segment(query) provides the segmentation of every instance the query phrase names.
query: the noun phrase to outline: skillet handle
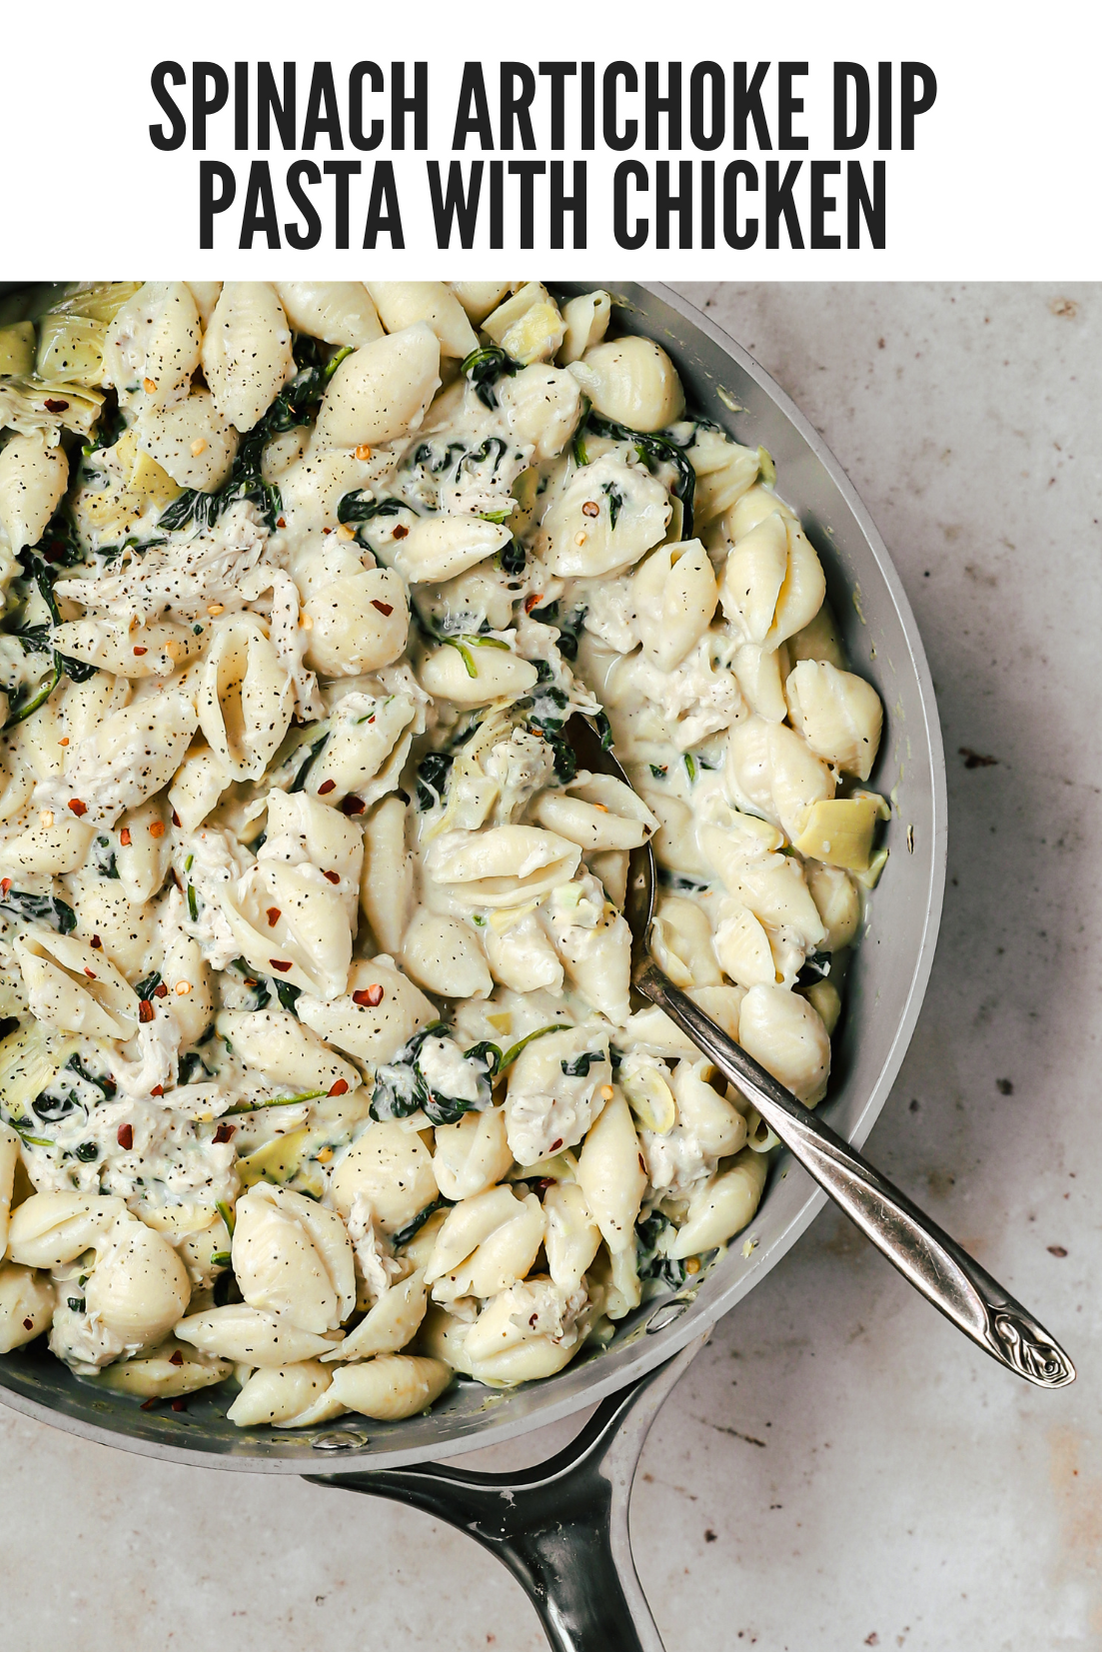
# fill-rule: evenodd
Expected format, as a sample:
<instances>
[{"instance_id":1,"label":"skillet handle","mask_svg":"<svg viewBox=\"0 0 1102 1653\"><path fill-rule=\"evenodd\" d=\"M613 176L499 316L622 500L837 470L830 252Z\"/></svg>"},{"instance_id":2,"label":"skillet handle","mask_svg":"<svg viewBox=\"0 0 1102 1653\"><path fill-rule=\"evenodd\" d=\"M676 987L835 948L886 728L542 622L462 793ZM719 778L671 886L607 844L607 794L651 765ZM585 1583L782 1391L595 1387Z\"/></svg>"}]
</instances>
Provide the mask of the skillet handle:
<instances>
[{"instance_id":1,"label":"skillet handle","mask_svg":"<svg viewBox=\"0 0 1102 1653\"><path fill-rule=\"evenodd\" d=\"M462 1530L498 1556L518 1580L534 1606L552 1649L592 1653L604 1650L662 1650L663 1646L636 1574L631 1551L628 1517L632 1482L647 1433L665 1399L708 1337L706 1333L664 1364L601 1403L569 1446L542 1464L515 1472L487 1474L432 1463L346 1475L305 1477L314 1484L380 1496L414 1505Z\"/></svg>"}]
</instances>

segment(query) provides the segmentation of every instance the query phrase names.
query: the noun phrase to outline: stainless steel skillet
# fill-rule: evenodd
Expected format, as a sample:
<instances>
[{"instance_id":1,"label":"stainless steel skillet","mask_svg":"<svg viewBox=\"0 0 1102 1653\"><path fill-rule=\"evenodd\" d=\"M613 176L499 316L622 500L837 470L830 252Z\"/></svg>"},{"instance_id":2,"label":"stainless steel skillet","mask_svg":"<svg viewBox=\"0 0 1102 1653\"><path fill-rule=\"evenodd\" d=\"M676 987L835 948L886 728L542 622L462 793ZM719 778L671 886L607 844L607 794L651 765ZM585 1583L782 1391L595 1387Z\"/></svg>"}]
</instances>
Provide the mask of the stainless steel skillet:
<instances>
[{"instance_id":1,"label":"stainless steel skillet","mask_svg":"<svg viewBox=\"0 0 1102 1653\"><path fill-rule=\"evenodd\" d=\"M634 1467L652 1417L713 1326L787 1251L820 1210L825 1198L787 1156L780 1157L752 1227L697 1287L645 1306L619 1328L613 1344L548 1380L508 1393L460 1382L429 1415L388 1426L349 1418L315 1432L239 1431L224 1420L225 1397L209 1391L188 1398L187 1412L141 1411L136 1402L82 1384L37 1346L0 1358L0 1395L14 1408L80 1436L150 1456L214 1468L305 1475L323 1484L403 1499L431 1510L499 1553L529 1593L553 1646L564 1648L661 1647L632 1566L626 1512ZM763 370L709 320L664 287L605 283L620 304L620 324L658 340L676 360L693 406L746 442L766 446L776 459L780 491L797 510L825 565L829 590L854 667L876 684L886 709L885 738L871 784L894 799L888 867L868 903L865 933L849 974L844 1025L835 1042L834 1073L825 1116L844 1137L860 1146L886 1101L914 1027L931 967L942 900L946 827L944 764L932 685L913 616L885 549L853 489L817 434ZM429 1463L515 1437L601 1403L574 1443L555 1459L521 1475L486 1477ZM601 284L564 284L564 297Z\"/></svg>"}]
</instances>

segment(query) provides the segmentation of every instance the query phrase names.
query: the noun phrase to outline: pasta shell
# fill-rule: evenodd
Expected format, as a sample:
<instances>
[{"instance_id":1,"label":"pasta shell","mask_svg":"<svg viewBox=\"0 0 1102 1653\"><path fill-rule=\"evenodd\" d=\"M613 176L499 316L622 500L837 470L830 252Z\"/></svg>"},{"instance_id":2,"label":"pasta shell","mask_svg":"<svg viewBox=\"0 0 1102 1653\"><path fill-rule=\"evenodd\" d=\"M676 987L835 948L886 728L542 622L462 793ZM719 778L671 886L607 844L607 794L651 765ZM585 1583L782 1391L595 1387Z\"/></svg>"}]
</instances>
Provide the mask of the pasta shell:
<instances>
[{"instance_id":1,"label":"pasta shell","mask_svg":"<svg viewBox=\"0 0 1102 1653\"><path fill-rule=\"evenodd\" d=\"M192 375L200 361L200 317L193 294L184 282L147 282L118 310L108 329L103 365L104 381L115 387L123 404L143 408L164 408L187 396Z\"/></svg>"},{"instance_id":2,"label":"pasta shell","mask_svg":"<svg viewBox=\"0 0 1102 1653\"><path fill-rule=\"evenodd\" d=\"M361 1322L325 1360L355 1361L400 1351L412 1340L424 1318L428 1302L423 1270L417 1269L404 1280L395 1283L380 1297Z\"/></svg>"},{"instance_id":3,"label":"pasta shell","mask_svg":"<svg viewBox=\"0 0 1102 1653\"><path fill-rule=\"evenodd\" d=\"M68 462L61 446L49 446L45 436L37 434L11 436L0 452L0 529L6 537L8 548L13 555L25 547L37 545L65 492L68 480Z\"/></svg>"},{"instance_id":4,"label":"pasta shell","mask_svg":"<svg viewBox=\"0 0 1102 1653\"><path fill-rule=\"evenodd\" d=\"M392 1121L369 1124L338 1161L334 1162L329 1188L337 1210L347 1217L358 1194L369 1204L377 1227L386 1235L400 1231L439 1196L430 1155L417 1134Z\"/></svg>"},{"instance_id":5,"label":"pasta shell","mask_svg":"<svg viewBox=\"0 0 1102 1653\"><path fill-rule=\"evenodd\" d=\"M99 1322L130 1345L152 1343L163 1337L181 1317L191 1294L185 1267L167 1238L128 1214L119 1217L103 1239L85 1289L86 1311L93 1322Z\"/></svg>"},{"instance_id":6,"label":"pasta shell","mask_svg":"<svg viewBox=\"0 0 1102 1653\"><path fill-rule=\"evenodd\" d=\"M878 751L882 722L882 705L874 687L863 679L823 661L807 659L798 663L788 677L785 688L793 722L818 756L865 781L871 772Z\"/></svg>"},{"instance_id":7,"label":"pasta shell","mask_svg":"<svg viewBox=\"0 0 1102 1653\"><path fill-rule=\"evenodd\" d=\"M599 414L635 430L651 432L663 429L681 418L685 404L684 393L675 368L667 353L653 341L637 336L629 336L614 341L601 343L589 349L582 360L572 363L571 370Z\"/></svg>"},{"instance_id":8,"label":"pasta shell","mask_svg":"<svg viewBox=\"0 0 1102 1653\"><path fill-rule=\"evenodd\" d=\"M225 1415L239 1428L288 1424L324 1395L331 1385L331 1372L317 1360L310 1359L283 1366L258 1368L248 1379Z\"/></svg>"},{"instance_id":9,"label":"pasta shell","mask_svg":"<svg viewBox=\"0 0 1102 1653\"><path fill-rule=\"evenodd\" d=\"M11 1216L8 1237L8 1255L13 1261L34 1268L52 1269L64 1266L90 1248L98 1245L117 1219L125 1213L124 1201L117 1197L57 1191L36 1193L18 1206Z\"/></svg>"},{"instance_id":10,"label":"pasta shell","mask_svg":"<svg viewBox=\"0 0 1102 1653\"><path fill-rule=\"evenodd\" d=\"M622 1093L616 1092L587 1134L578 1161L577 1179L592 1214L611 1253L615 1254L634 1245L634 1228L647 1178L631 1113Z\"/></svg>"},{"instance_id":11,"label":"pasta shell","mask_svg":"<svg viewBox=\"0 0 1102 1653\"><path fill-rule=\"evenodd\" d=\"M64 936L42 926L32 925L14 942L14 951L27 991L30 1008L38 1019L63 1031L98 1037L129 1039L138 1027L138 1001L132 989L103 949L96 950L73 935Z\"/></svg>"},{"instance_id":12,"label":"pasta shell","mask_svg":"<svg viewBox=\"0 0 1102 1653\"><path fill-rule=\"evenodd\" d=\"M5 1354L30 1342L50 1327L54 1308L54 1294L47 1277L31 1269L12 1262L0 1262L0 1354Z\"/></svg>"},{"instance_id":13,"label":"pasta shell","mask_svg":"<svg viewBox=\"0 0 1102 1653\"><path fill-rule=\"evenodd\" d=\"M275 289L289 322L296 331L320 338L333 345L358 348L382 337L383 327L366 287L360 282L300 282L275 283Z\"/></svg>"},{"instance_id":14,"label":"pasta shell","mask_svg":"<svg viewBox=\"0 0 1102 1653\"><path fill-rule=\"evenodd\" d=\"M198 721L211 749L228 775L236 780L259 779L286 735L293 712L293 693L289 675L272 642L254 617L242 613L216 625L202 667L198 696Z\"/></svg>"},{"instance_id":15,"label":"pasta shell","mask_svg":"<svg viewBox=\"0 0 1102 1653\"><path fill-rule=\"evenodd\" d=\"M580 862L580 848L555 834L532 827L510 825L476 833L446 832L434 839L424 859L425 875L452 895L456 901L471 907L503 908L545 894L571 877Z\"/></svg>"},{"instance_id":16,"label":"pasta shell","mask_svg":"<svg viewBox=\"0 0 1102 1653\"><path fill-rule=\"evenodd\" d=\"M204 375L219 414L241 433L252 429L286 381L294 375L295 367L287 318L271 284L259 282L225 282L203 337L201 358Z\"/></svg>"},{"instance_id":17,"label":"pasta shell","mask_svg":"<svg viewBox=\"0 0 1102 1653\"><path fill-rule=\"evenodd\" d=\"M349 973L346 993L327 1002L304 993L296 1007L300 1019L331 1044L350 1055L376 1065L390 1061L418 1029L438 1019L435 1007L414 984L395 969L392 960L383 955L373 960L358 960Z\"/></svg>"},{"instance_id":18,"label":"pasta shell","mask_svg":"<svg viewBox=\"0 0 1102 1653\"><path fill-rule=\"evenodd\" d=\"M303 615L309 623L309 641L306 658L312 668L326 676L349 676L375 671L397 659L406 648L410 613L401 579L390 570L379 568L359 571L331 581L303 604Z\"/></svg>"},{"instance_id":19,"label":"pasta shell","mask_svg":"<svg viewBox=\"0 0 1102 1653\"><path fill-rule=\"evenodd\" d=\"M210 391L200 387L192 390L186 398L170 406L143 412L137 424L137 444L181 487L213 493L229 478L238 445L237 433L232 423L218 412Z\"/></svg>"},{"instance_id":20,"label":"pasta shell","mask_svg":"<svg viewBox=\"0 0 1102 1653\"><path fill-rule=\"evenodd\" d=\"M362 1363L336 1369L333 1379L333 1392L349 1410L373 1419L396 1421L412 1416L430 1407L446 1388L451 1379L451 1370L440 1361L428 1358L392 1354L382 1355Z\"/></svg>"},{"instance_id":21,"label":"pasta shell","mask_svg":"<svg viewBox=\"0 0 1102 1653\"><path fill-rule=\"evenodd\" d=\"M441 1193L450 1200L459 1201L482 1193L499 1182L512 1166L512 1154L507 1141L504 1111L499 1108L490 1108L482 1112L468 1112L455 1123L436 1127L433 1161L434 1174Z\"/></svg>"},{"instance_id":22,"label":"pasta shell","mask_svg":"<svg viewBox=\"0 0 1102 1653\"><path fill-rule=\"evenodd\" d=\"M766 1157L747 1148L741 1151L731 1167L713 1177L691 1201L686 1219L669 1249L668 1255L676 1261L722 1245L751 1221L759 1205L768 1167Z\"/></svg>"},{"instance_id":23,"label":"pasta shell","mask_svg":"<svg viewBox=\"0 0 1102 1653\"><path fill-rule=\"evenodd\" d=\"M478 347L478 339L458 298L443 282L372 282L365 284L388 333L393 334L418 323L426 324L435 334L442 355L462 359Z\"/></svg>"},{"instance_id":24,"label":"pasta shell","mask_svg":"<svg viewBox=\"0 0 1102 1653\"><path fill-rule=\"evenodd\" d=\"M400 542L394 558L395 567L410 584L427 583L448 580L501 551L510 542L511 534L507 527L474 517L454 515L418 519Z\"/></svg>"},{"instance_id":25,"label":"pasta shell","mask_svg":"<svg viewBox=\"0 0 1102 1653\"><path fill-rule=\"evenodd\" d=\"M340 364L329 383L315 427L314 443L318 447L353 447L388 442L418 428L439 384L440 345L433 330L422 321L356 350Z\"/></svg>"},{"instance_id":26,"label":"pasta shell","mask_svg":"<svg viewBox=\"0 0 1102 1653\"><path fill-rule=\"evenodd\" d=\"M539 679L536 667L507 648L485 643L480 639L465 639L456 646L444 646L425 656L419 668L419 680L429 694L461 706L487 705L497 699L514 699L531 691Z\"/></svg>"},{"instance_id":27,"label":"pasta shell","mask_svg":"<svg viewBox=\"0 0 1102 1653\"><path fill-rule=\"evenodd\" d=\"M820 1017L805 999L783 987L774 985L754 985L746 995L741 1007L738 1038L744 1049L802 1101L813 1107L825 1095L830 1068L830 1040Z\"/></svg>"},{"instance_id":28,"label":"pasta shell","mask_svg":"<svg viewBox=\"0 0 1102 1653\"><path fill-rule=\"evenodd\" d=\"M277 1315L261 1311L242 1303L212 1308L186 1317L175 1326L175 1336L205 1353L258 1368L279 1367L318 1357L333 1348L332 1340L300 1329Z\"/></svg>"},{"instance_id":29,"label":"pasta shell","mask_svg":"<svg viewBox=\"0 0 1102 1653\"><path fill-rule=\"evenodd\" d=\"M319 1334L337 1329L355 1307L356 1294L354 1260L351 1243L339 1216L292 1190L260 1183L237 1201L232 1246L233 1269L244 1298L250 1306L281 1316L299 1329Z\"/></svg>"}]
</instances>

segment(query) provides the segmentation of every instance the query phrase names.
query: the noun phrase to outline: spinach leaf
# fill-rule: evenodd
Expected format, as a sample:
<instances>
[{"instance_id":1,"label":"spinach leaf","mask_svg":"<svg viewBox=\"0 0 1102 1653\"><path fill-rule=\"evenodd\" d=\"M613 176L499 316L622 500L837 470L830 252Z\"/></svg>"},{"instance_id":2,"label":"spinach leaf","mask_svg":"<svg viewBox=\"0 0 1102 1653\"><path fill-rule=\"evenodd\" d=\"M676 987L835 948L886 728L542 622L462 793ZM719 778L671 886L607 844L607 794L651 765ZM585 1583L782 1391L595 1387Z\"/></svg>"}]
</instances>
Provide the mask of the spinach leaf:
<instances>
[{"instance_id":1,"label":"spinach leaf","mask_svg":"<svg viewBox=\"0 0 1102 1653\"><path fill-rule=\"evenodd\" d=\"M494 390L495 382L505 376L514 376L522 365L510 357L497 345L478 347L465 358L461 365L461 370L475 389L479 399L489 410L499 406Z\"/></svg>"},{"instance_id":2,"label":"spinach leaf","mask_svg":"<svg viewBox=\"0 0 1102 1653\"><path fill-rule=\"evenodd\" d=\"M338 521L342 524L361 524L380 516L386 517L399 514L401 510L408 508L400 500L393 498L379 500L364 497L365 490L357 489L341 497L337 508Z\"/></svg>"},{"instance_id":3,"label":"spinach leaf","mask_svg":"<svg viewBox=\"0 0 1102 1653\"><path fill-rule=\"evenodd\" d=\"M76 927L76 914L73 908L59 898L22 892L11 889L0 896L0 909L29 922L35 921L44 923L63 935L69 935Z\"/></svg>"},{"instance_id":4,"label":"spinach leaf","mask_svg":"<svg viewBox=\"0 0 1102 1653\"><path fill-rule=\"evenodd\" d=\"M390 1236L392 1247L397 1248L407 1243L417 1234L431 1216L438 1210L452 1207L456 1202L441 1195L422 1209L405 1227Z\"/></svg>"},{"instance_id":5,"label":"spinach leaf","mask_svg":"<svg viewBox=\"0 0 1102 1653\"><path fill-rule=\"evenodd\" d=\"M208 493L186 488L161 514L157 525L169 530L179 530L193 522L198 529L210 528L230 506L240 501L250 502L257 508L271 532L276 530L283 502L277 485L265 481L262 470L263 449L276 436L302 424L314 423L328 382L350 349L339 349L323 364L317 342L299 335L294 346L299 372L279 393L255 427L241 439L228 480L216 492Z\"/></svg>"},{"instance_id":6,"label":"spinach leaf","mask_svg":"<svg viewBox=\"0 0 1102 1653\"><path fill-rule=\"evenodd\" d=\"M481 1111L491 1105L492 1083L500 1056L498 1047L482 1043L464 1052L463 1057L473 1067L478 1098L474 1101L446 1096L432 1088L420 1065L420 1054L428 1037L450 1037L451 1030L446 1023L435 1023L415 1034L391 1062L378 1069L370 1111L373 1119L380 1120L407 1118L420 1108L434 1125L452 1124L470 1110Z\"/></svg>"},{"instance_id":7,"label":"spinach leaf","mask_svg":"<svg viewBox=\"0 0 1102 1653\"><path fill-rule=\"evenodd\" d=\"M159 971L153 971L151 974L139 981L134 990L140 1000L146 1001L151 1000L157 987L162 985L162 978Z\"/></svg>"},{"instance_id":8,"label":"spinach leaf","mask_svg":"<svg viewBox=\"0 0 1102 1653\"><path fill-rule=\"evenodd\" d=\"M91 853L92 865L102 878L118 880L120 875L118 871L116 853L109 836L101 834L96 837L93 843Z\"/></svg>"},{"instance_id":9,"label":"spinach leaf","mask_svg":"<svg viewBox=\"0 0 1102 1653\"><path fill-rule=\"evenodd\" d=\"M650 1216L639 1221L636 1225L636 1252L638 1273L641 1279L654 1279L674 1290L685 1284L687 1273L684 1261L671 1259L663 1255L661 1248L667 1231L674 1227L669 1218L656 1211Z\"/></svg>"},{"instance_id":10,"label":"spinach leaf","mask_svg":"<svg viewBox=\"0 0 1102 1653\"><path fill-rule=\"evenodd\" d=\"M303 790L311 768L325 745L329 737L329 730L311 745L307 755L297 771L288 789L289 793L293 794Z\"/></svg>"},{"instance_id":11,"label":"spinach leaf","mask_svg":"<svg viewBox=\"0 0 1102 1653\"><path fill-rule=\"evenodd\" d=\"M443 802L448 774L454 760L454 754L438 751L430 751L422 759L418 766L416 774L416 786L417 806L422 811L432 809Z\"/></svg>"},{"instance_id":12,"label":"spinach leaf","mask_svg":"<svg viewBox=\"0 0 1102 1653\"><path fill-rule=\"evenodd\" d=\"M588 1076L590 1068L595 1062L602 1062L607 1058L602 1050L583 1052L572 1058L564 1058L560 1060L560 1067L565 1077L584 1077Z\"/></svg>"},{"instance_id":13,"label":"spinach leaf","mask_svg":"<svg viewBox=\"0 0 1102 1653\"><path fill-rule=\"evenodd\" d=\"M665 432L642 432L590 413L586 428L595 435L617 441L627 441L633 444L640 456L651 470L661 463L671 464L678 475L672 491L681 502L683 512L682 539L692 539L696 472L681 445ZM610 492L610 517L614 509L618 515L622 499L614 506Z\"/></svg>"}]
</instances>

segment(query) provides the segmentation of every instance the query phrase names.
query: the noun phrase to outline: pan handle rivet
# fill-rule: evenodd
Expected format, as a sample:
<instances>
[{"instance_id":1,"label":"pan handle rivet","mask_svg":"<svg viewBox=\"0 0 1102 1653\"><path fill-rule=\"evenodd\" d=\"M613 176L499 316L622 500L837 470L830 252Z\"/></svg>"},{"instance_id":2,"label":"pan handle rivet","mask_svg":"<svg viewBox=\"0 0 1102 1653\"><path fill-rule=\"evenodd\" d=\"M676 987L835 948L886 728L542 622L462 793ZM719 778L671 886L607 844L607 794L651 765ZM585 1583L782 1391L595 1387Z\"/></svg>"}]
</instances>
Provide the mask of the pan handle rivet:
<instances>
[{"instance_id":1,"label":"pan handle rivet","mask_svg":"<svg viewBox=\"0 0 1102 1653\"><path fill-rule=\"evenodd\" d=\"M673 1300L659 1307L651 1317L647 1324L646 1330L648 1335L662 1331L675 1322L688 1308L689 1304L683 1301Z\"/></svg>"},{"instance_id":2,"label":"pan handle rivet","mask_svg":"<svg viewBox=\"0 0 1102 1653\"><path fill-rule=\"evenodd\" d=\"M369 1442L369 1437L357 1432L348 1431L346 1432L332 1432L316 1437L311 1443L313 1449L324 1451L343 1451L366 1446Z\"/></svg>"}]
</instances>

